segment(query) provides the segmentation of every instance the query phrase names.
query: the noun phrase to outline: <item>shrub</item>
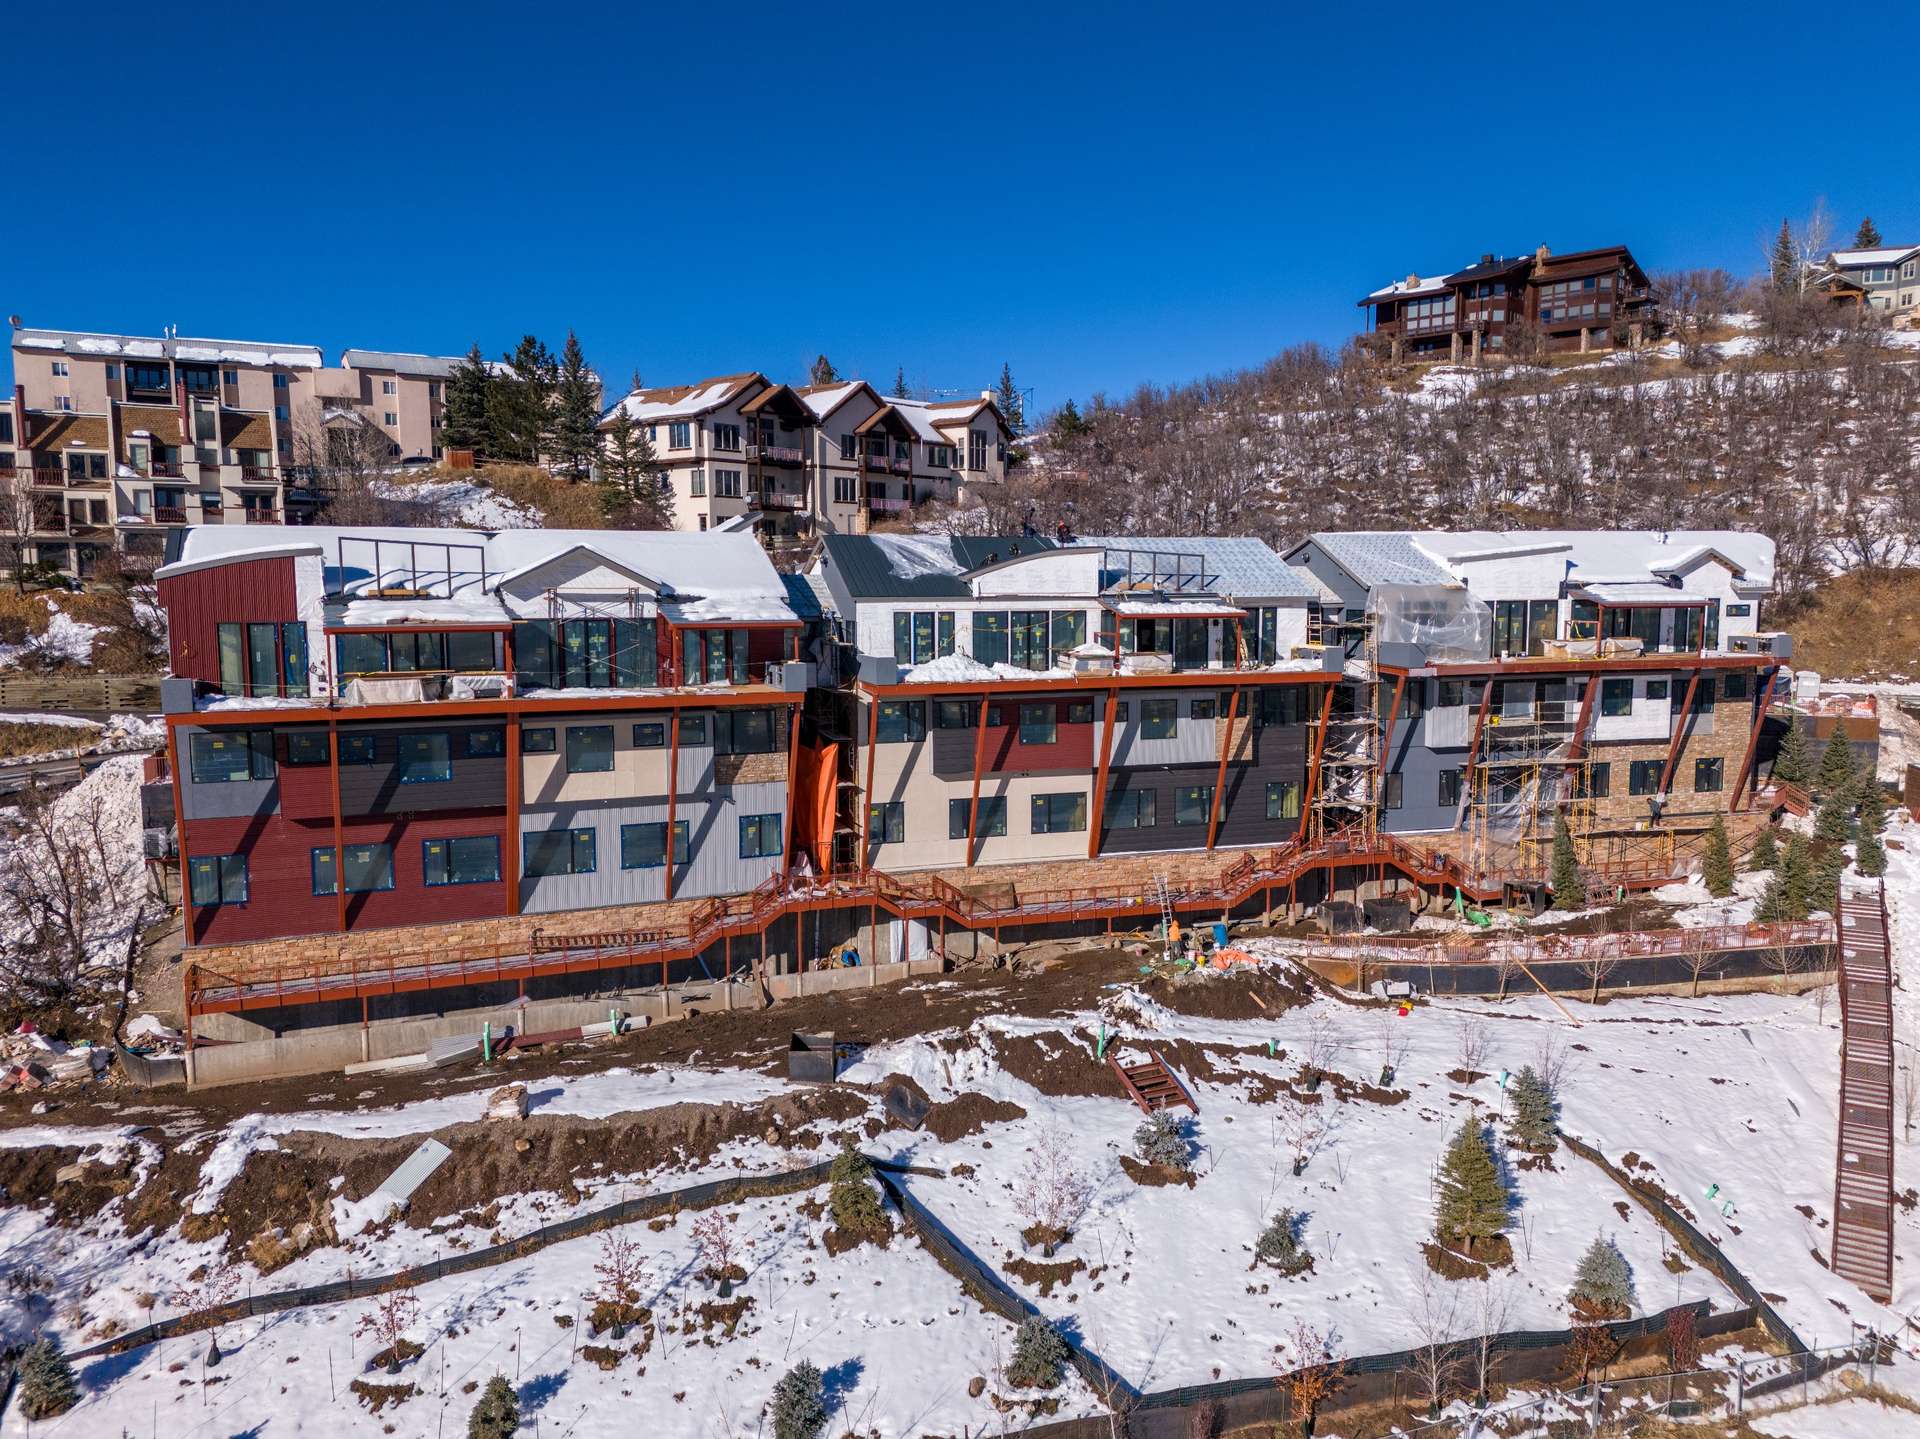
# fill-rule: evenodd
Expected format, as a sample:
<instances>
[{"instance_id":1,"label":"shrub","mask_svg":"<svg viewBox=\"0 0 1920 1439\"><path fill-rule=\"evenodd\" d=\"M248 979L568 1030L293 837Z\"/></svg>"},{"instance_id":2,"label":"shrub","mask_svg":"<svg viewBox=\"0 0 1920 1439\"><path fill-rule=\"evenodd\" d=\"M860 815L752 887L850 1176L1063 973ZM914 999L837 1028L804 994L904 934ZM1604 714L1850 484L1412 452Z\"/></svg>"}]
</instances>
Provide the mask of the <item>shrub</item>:
<instances>
[{"instance_id":1,"label":"shrub","mask_svg":"<svg viewBox=\"0 0 1920 1439\"><path fill-rule=\"evenodd\" d=\"M1716 814L1710 828L1703 858L1703 880L1709 893L1716 898L1725 898L1733 892L1734 870L1727 833L1722 817Z\"/></svg>"},{"instance_id":2,"label":"shrub","mask_svg":"<svg viewBox=\"0 0 1920 1439\"><path fill-rule=\"evenodd\" d=\"M43 1337L26 1350L19 1364L21 1412L27 1419L37 1421L57 1416L72 1408L80 1396L71 1363L51 1337Z\"/></svg>"},{"instance_id":3,"label":"shrub","mask_svg":"<svg viewBox=\"0 0 1920 1439\"><path fill-rule=\"evenodd\" d=\"M1277 1268L1283 1276L1291 1276L1304 1271L1312 1262L1311 1256L1299 1242L1300 1218L1292 1209L1284 1209L1273 1217L1259 1237L1255 1247L1256 1260Z\"/></svg>"},{"instance_id":4,"label":"shrub","mask_svg":"<svg viewBox=\"0 0 1920 1439\"><path fill-rule=\"evenodd\" d=\"M829 1210L835 1224L850 1233L871 1234L886 1229L886 1221L878 1193L870 1181L871 1165L863 1154L849 1144L834 1160L830 1172Z\"/></svg>"},{"instance_id":5,"label":"shrub","mask_svg":"<svg viewBox=\"0 0 1920 1439\"><path fill-rule=\"evenodd\" d=\"M520 1417L517 1396L511 1385L499 1374L488 1380L479 1400L471 1412L468 1425L468 1439L513 1439L519 1427Z\"/></svg>"},{"instance_id":6,"label":"shrub","mask_svg":"<svg viewBox=\"0 0 1920 1439\"><path fill-rule=\"evenodd\" d=\"M1623 1316L1631 1311L1633 1296L1631 1270L1625 1257L1613 1241L1597 1235L1581 1259L1570 1292L1570 1300L1577 1310L1596 1317Z\"/></svg>"},{"instance_id":7,"label":"shrub","mask_svg":"<svg viewBox=\"0 0 1920 1439\"><path fill-rule=\"evenodd\" d=\"M771 1401L774 1439L814 1439L825 1426L828 1418L823 1377L820 1370L811 1362L803 1360L787 1372L775 1385Z\"/></svg>"},{"instance_id":8,"label":"shrub","mask_svg":"<svg viewBox=\"0 0 1920 1439\"><path fill-rule=\"evenodd\" d=\"M1060 1384L1062 1367L1069 1356L1069 1351L1058 1331L1043 1318L1031 1317L1022 1322L1015 1334L1012 1356L1005 1370L1005 1378L1010 1385L1023 1388L1050 1389Z\"/></svg>"},{"instance_id":9,"label":"shrub","mask_svg":"<svg viewBox=\"0 0 1920 1439\"><path fill-rule=\"evenodd\" d=\"M1538 1152L1549 1152L1557 1146L1557 1102L1550 1088L1532 1066L1528 1064L1515 1075L1510 1090L1512 1109L1510 1127L1514 1140L1524 1148Z\"/></svg>"},{"instance_id":10,"label":"shrub","mask_svg":"<svg viewBox=\"0 0 1920 1439\"><path fill-rule=\"evenodd\" d=\"M1186 1122L1167 1110L1155 1110L1135 1131L1133 1139L1137 1156L1146 1163L1184 1171L1191 1167Z\"/></svg>"}]
</instances>

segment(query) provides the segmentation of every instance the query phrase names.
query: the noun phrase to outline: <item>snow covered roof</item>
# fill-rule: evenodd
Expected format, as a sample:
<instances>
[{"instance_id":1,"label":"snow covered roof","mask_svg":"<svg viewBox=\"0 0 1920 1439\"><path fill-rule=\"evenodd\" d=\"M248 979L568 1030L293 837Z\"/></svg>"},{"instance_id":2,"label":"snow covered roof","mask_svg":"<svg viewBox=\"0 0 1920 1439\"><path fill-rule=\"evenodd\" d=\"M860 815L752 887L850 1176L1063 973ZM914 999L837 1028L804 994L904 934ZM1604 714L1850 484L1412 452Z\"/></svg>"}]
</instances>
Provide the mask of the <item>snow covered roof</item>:
<instances>
[{"instance_id":1,"label":"snow covered roof","mask_svg":"<svg viewBox=\"0 0 1920 1439\"><path fill-rule=\"evenodd\" d=\"M510 622L505 609L495 596L467 593L452 598L352 599L329 606L328 624L346 627L409 624L437 624L458 625L491 624L503 626Z\"/></svg>"},{"instance_id":2,"label":"snow covered roof","mask_svg":"<svg viewBox=\"0 0 1920 1439\"><path fill-rule=\"evenodd\" d=\"M766 384L767 379L756 371L710 378L689 385L640 389L631 392L610 408L606 418L622 412L635 421L645 423L692 418L712 411L737 398L755 383Z\"/></svg>"},{"instance_id":3,"label":"snow covered roof","mask_svg":"<svg viewBox=\"0 0 1920 1439\"><path fill-rule=\"evenodd\" d=\"M1246 611L1218 600L1176 597L1161 599L1147 598L1115 598L1104 601L1106 608L1123 617L1236 618L1243 616Z\"/></svg>"},{"instance_id":4,"label":"snow covered roof","mask_svg":"<svg viewBox=\"0 0 1920 1439\"><path fill-rule=\"evenodd\" d=\"M528 529L498 532L485 542L489 572L507 576L526 571L572 550L588 548L621 568L657 583L662 597L661 614L680 623L795 623L797 618L787 602L785 586L757 539L749 532L707 532Z\"/></svg>"},{"instance_id":5,"label":"snow covered roof","mask_svg":"<svg viewBox=\"0 0 1920 1439\"><path fill-rule=\"evenodd\" d=\"M1707 597L1688 593L1663 584L1648 582L1598 582L1582 585L1581 592L1603 604L1674 607L1708 604Z\"/></svg>"},{"instance_id":6,"label":"snow covered roof","mask_svg":"<svg viewBox=\"0 0 1920 1439\"><path fill-rule=\"evenodd\" d=\"M1370 292L1362 304L1380 300L1441 293L1449 287L1450 273L1435 276L1424 277L1413 275Z\"/></svg>"},{"instance_id":7,"label":"snow covered roof","mask_svg":"<svg viewBox=\"0 0 1920 1439\"><path fill-rule=\"evenodd\" d=\"M1909 245L1863 249L1837 250L1830 254L1828 263L1836 267L1848 268L1866 266L1881 266L1898 263L1920 254L1920 245Z\"/></svg>"},{"instance_id":8,"label":"snow covered roof","mask_svg":"<svg viewBox=\"0 0 1920 1439\"><path fill-rule=\"evenodd\" d=\"M863 380L848 380L824 385L799 387L795 391L818 419L825 419L857 390L870 389Z\"/></svg>"},{"instance_id":9,"label":"snow covered roof","mask_svg":"<svg viewBox=\"0 0 1920 1439\"><path fill-rule=\"evenodd\" d=\"M170 358L192 362L232 363L293 368L321 368L325 360L316 346L202 338L163 338L48 330L15 330L13 341L14 347L93 357Z\"/></svg>"},{"instance_id":10,"label":"snow covered roof","mask_svg":"<svg viewBox=\"0 0 1920 1439\"><path fill-rule=\"evenodd\" d=\"M342 353L341 364L348 368L391 372L402 375L444 379L467 358L463 356L434 356L395 352L348 349Z\"/></svg>"},{"instance_id":11,"label":"snow covered roof","mask_svg":"<svg viewBox=\"0 0 1920 1439\"><path fill-rule=\"evenodd\" d=\"M1716 554L1731 566L1744 587L1770 589L1774 573L1774 541L1761 534L1739 531L1550 530L1546 531L1422 531L1316 532L1309 540L1362 585L1460 583L1464 566L1479 561L1564 551L1568 579L1582 583L1654 582L1687 569Z\"/></svg>"},{"instance_id":12,"label":"snow covered roof","mask_svg":"<svg viewBox=\"0 0 1920 1439\"><path fill-rule=\"evenodd\" d=\"M1315 532L1308 539L1359 584L1370 587L1381 584L1457 584L1457 577L1431 554L1420 548L1409 532Z\"/></svg>"},{"instance_id":13,"label":"snow covered roof","mask_svg":"<svg viewBox=\"0 0 1920 1439\"><path fill-rule=\"evenodd\" d=\"M1292 567L1263 540L1247 537L1179 536L1081 536L1073 544L1112 550L1148 551L1168 555L1191 554L1204 560L1206 568L1218 576L1215 593L1243 601L1266 599L1313 599L1319 597L1322 587Z\"/></svg>"}]
</instances>

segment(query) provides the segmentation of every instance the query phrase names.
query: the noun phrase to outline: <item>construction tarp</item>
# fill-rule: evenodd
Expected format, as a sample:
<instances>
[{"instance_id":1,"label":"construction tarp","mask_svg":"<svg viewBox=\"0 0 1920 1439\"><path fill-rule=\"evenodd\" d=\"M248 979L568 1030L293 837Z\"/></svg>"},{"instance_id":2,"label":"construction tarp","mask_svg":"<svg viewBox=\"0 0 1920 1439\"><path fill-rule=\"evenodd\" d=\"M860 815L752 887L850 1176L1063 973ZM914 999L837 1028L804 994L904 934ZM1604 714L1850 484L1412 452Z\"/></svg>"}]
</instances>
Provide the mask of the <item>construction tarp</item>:
<instances>
[{"instance_id":1,"label":"construction tarp","mask_svg":"<svg viewBox=\"0 0 1920 1439\"><path fill-rule=\"evenodd\" d=\"M795 765L795 793L789 797L793 818L793 840L789 863L794 863L802 853L809 856L815 874L825 874L829 869L835 814L835 797L840 747L838 742L800 746Z\"/></svg>"},{"instance_id":2,"label":"construction tarp","mask_svg":"<svg viewBox=\"0 0 1920 1439\"><path fill-rule=\"evenodd\" d=\"M1433 584L1375 585L1368 593L1368 611L1374 618L1376 637L1381 644L1402 643L1418 647L1430 663L1462 662L1488 659L1491 652L1493 628L1491 608L1460 586Z\"/></svg>"}]
</instances>

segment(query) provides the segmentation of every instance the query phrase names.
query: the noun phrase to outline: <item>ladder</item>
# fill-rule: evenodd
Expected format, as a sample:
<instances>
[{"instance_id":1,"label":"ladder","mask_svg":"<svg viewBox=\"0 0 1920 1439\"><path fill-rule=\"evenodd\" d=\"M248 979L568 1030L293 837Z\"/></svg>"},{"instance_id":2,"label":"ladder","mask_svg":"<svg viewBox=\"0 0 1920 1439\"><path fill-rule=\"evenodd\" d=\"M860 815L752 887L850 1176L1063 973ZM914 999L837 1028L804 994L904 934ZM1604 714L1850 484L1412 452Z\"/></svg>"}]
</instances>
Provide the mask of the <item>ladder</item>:
<instances>
[{"instance_id":1,"label":"ladder","mask_svg":"<svg viewBox=\"0 0 1920 1439\"><path fill-rule=\"evenodd\" d=\"M1172 932L1174 919L1170 893L1166 873L1155 875L1155 895L1160 913L1164 955L1170 959L1172 952Z\"/></svg>"}]
</instances>

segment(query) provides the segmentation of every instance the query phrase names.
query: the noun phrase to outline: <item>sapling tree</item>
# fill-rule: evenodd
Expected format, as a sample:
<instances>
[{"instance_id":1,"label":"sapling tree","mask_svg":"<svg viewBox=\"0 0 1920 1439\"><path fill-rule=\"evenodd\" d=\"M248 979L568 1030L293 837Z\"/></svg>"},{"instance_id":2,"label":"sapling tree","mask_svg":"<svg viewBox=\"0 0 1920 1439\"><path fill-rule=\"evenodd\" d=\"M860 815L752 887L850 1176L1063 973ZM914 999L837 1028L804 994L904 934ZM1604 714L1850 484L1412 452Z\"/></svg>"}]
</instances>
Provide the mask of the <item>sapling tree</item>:
<instances>
[{"instance_id":1,"label":"sapling tree","mask_svg":"<svg viewBox=\"0 0 1920 1439\"><path fill-rule=\"evenodd\" d=\"M1716 814L1711 823L1703 857L1703 881L1710 895L1717 898L1725 898L1733 892L1734 867L1723 817Z\"/></svg>"},{"instance_id":2,"label":"sapling tree","mask_svg":"<svg viewBox=\"0 0 1920 1439\"><path fill-rule=\"evenodd\" d=\"M377 1346L373 1359L377 1363L382 1363L389 1374L397 1373L407 1355L405 1347L407 1334L420 1319L420 1303L412 1289L403 1287L387 1291L377 1296L368 1309L361 1314L353 1332L356 1337L370 1337Z\"/></svg>"},{"instance_id":3,"label":"sapling tree","mask_svg":"<svg viewBox=\"0 0 1920 1439\"><path fill-rule=\"evenodd\" d=\"M1186 1121L1166 1109L1153 1111L1134 1131L1133 1140L1137 1157L1145 1163L1181 1171L1190 1170L1191 1158Z\"/></svg>"},{"instance_id":4,"label":"sapling tree","mask_svg":"<svg viewBox=\"0 0 1920 1439\"><path fill-rule=\"evenodd\" d=\"M1557 1147L1557 1125L1558 1107L1555 1097L1532 1065L1525 1065L1512 1079L1509 1086L1511 1111L1509 1127L1514 1143L1533 1152L1549 1152Z\"/></svg>"},{"instance_id":5,"label":"sapling tree","mask_svg":"<svg viewBox=\"0 0 1920 1439\"><path fill-rule=\"evenodd\" d=\"M801 1360L775 1383L770 1402L774 1439L817 1439L829 1418L823 1374L811 1361Z\"/></svg>"},{"instance_id":6,"label":"sapling tree","mask_svg":"<svg viewBox=\"0 0 1920 1439\"><path fill-rule=\"evenodd\" d=\"M1405 1367L1426 1402L1429 1419L1437 1416L1455 1382L1455 1376L1465 1356L1460 1345L1464 1336L1461 1314L1462 1301L1457 1286L1440 1279L1431 1269L1421 1268L1413 1293L1406 1296L1404 1313L1416 1341L1407 1352Z\"/></svg>"},{"instance_id":7,"label":"sapling tree","mask_svg":"<svg viewBox=\"0 0 1920 1439\"><path fill-rule=\"evenodd\" d=\"M623 1337L626 1325L638 1321L648 1256L635 1241L616 1231L610 1231L603 1239L600 1258L593 1267L600 1282L593 1326L596 1333L602 1327L611 1328L615 1340Z\"/></svg>"},{"instance_id":8,"label":"sapling tree","mask_svg":"<svg viewBox=\"0 0 1920 1439\"><path fill-rule=\"evenodd\" d=\"M1484 1072L1490 1043L1487 1027L1482 1023L1469 1017L1462 1017L1457 1025L1457 1056L1458 1067L1462 1072L1475 1073Z\"/></svg>"},{"instance_id":9,"label":"sapling tree","mask_svg":"<svg viewBox=\"0 0 1920 1439\"><path fill-rule=\"evenodd\" d=\"M1468 1257L1472 1257L1476 1243L1497 1237L1507 1228L1511 1198L1489 1148L1483 1128L1476 1119L1464 1122L1444 1153L1437 1182L1435 1229L1438 1242L1446 1248L1462 1248Z\"/></svg>"},{"instance_id":10,"label":"sapling tree","mask_svg":"<svg viewBox=\"0 0 1920 1439\"><path fill-rule=\"evenodd\" d=\"M1304 1074L1309 1091L1315 1090L1326 1075L1330 1073L1336 1059L1346 1042L1337 1022L1329 1012L1321 1011L1312 1014L1308 1021L1303 1061Z\"/></svg>"},{"instance_id":11,"label":"sapling tree","mask_svg":"<svg viewBox=\"0 0 1920 1439\"><path fill-rule=\"evenodd\" d=\"M513 1439L519 1427L520 1418L517 1394L511 1385L503 1376L496 1374L487 1381L468 1421L468 1439Z\"/></svg>"},{"instance_id":12,"label":"sapling tree","mask_svg":"<svg viewBox=\"0 0 1920 1439\"><path fill-rule=\"evenodd\" d=\"M79 1398L79 1389L72 1366L53 1337L43 1336L25 1350L19 1362L18 1370L21 1414L29 1421L39 1421L55 1417L72 1408Z\"/></svg>"},{"instance_id":13,"label":"sapling tree","mask_svg":"<svg viewBox=\"0 0 1920 1439\"><path fill-rule=\"evenodd\" d=\"M1552 843L1550 881L1553 894L1552 907L1557 910L1566 911L1584 909L1587 904L1586 886L1579 868L1574 842L1565 813L1556 814Z\"/></svg>"},{"instance_id":14,"label":"sapling tree","mask_svg":"<svg viewBox=\"0 0 1920 1439\"><path fill-rule=\"evenodd\" d=\"M168 1302L181 1310L185 1325L189 1329L212 1328L214 1332L207 1362L217 1364L220 1358L218 1328L220 1311L237 1296L241 1284L238 1269L215 1261L196 1271L197 1277L190 1277L168 1296Z\"/></svg>"},{"instance_id":15,"label":"sapling tree","mask_svg":"<svg viewBox=\"0 0 1920 1439\"><path fill-rule=\"evenodd\" d=\"M729 1289L734 1276L734 1270L741 1251L741 1242L731 1217L716 1208L704 1214L691 1225L690 1235L705 1275Z\"/></svg>"},{"instance_id":16,"label":"sapling tree","mask_svg":"<svg viewBox=\"0 0 1920 1439\"><path fill-rule=\"evenodd\" d=\"M1777 976L1777 987L1783 992L1791 986L1792 977L1805 967L1809 958L1809 951L1804 945L1784 940L1764 946L1760 952L1763 961L1768 969Z\"/></svg>"},{"instance_id":17,"label":"sapling tree","mask_svg":"<svg viewBox=\"0 0 1920 1439\"><path fill-rule=\"evenodd\" d=\"M1404 1057L1407 1046L1406 1032L1396 1010L1390 1008L1379 1011L1377 1019L1377 1047L1381 1061L1380 1085L1384 1086L1392 1084L1399 1064Z\"/></svg>"},{"instance_id":18,"label":"sapling tree","mask_svg":"<svg viewBox=\"0 0 1920 1439\"><path fill-rule=\"evenodd\" d=\"M1005 1381L1016 1388L1052 1389L1060 1383L1063 1366L1069 1357L1069 1350L1059 1331L1044 1318L1032 1316L1022 1322L1015 1333L1011 1356L1004 1372Z\"/></svg>"},{"instance_id":19,"label":"sapling tree","mask_svg":"<svg viewBox=\"0 0 1920 1439\"><path fill-rule=\"evenodd\" d=\"M1556 1031L1548 1030L1540 1039L1536 1047L1533 1067L1548 1091L1557 1097L1565 1092L1567 1082L1575 1067L1575 1055L1564 1039Z\"/></svg>"},{"instance_id":20,"label":"sapling tree","mask_svg":"<svg viewBox=\"0 0 1920 1439\"><path fill-rule=\"evenodd\" d=\"M1581 1258L1569 1294L1570 1305L1581 1317L1595 1319L1623 1318L1631 1311L1634 1296L1631 1269L1627 1260L1614 1241L1604 1236L1596 1236Z\"/></svg>"},{"instance_id":21,"label":"sapling tree","mask_svg":"<svg viewBox=\"0 0 1920 1439\"><path fill-rule=\"evenodd\" d=\"M1303 1173L1330 1130L1320 1103L1311 1103L1300 1095L1287 1091L1279 1096L1279 1129L1291 1155L1292 1172L1297 1176Z\"/></svg>"},{"instance_id":22,"label":"sapling tree","mask_svg":"<svg viewBox=\"0 0 1920 1439\"><path fill-rule=\"evenodd\" d=\"M1717 957L1710 932L1704 927L1696 927L1685 930L1682 935L1680 962L1689 972L1691 983L1690 993L1693 998L1698 996L1701 977L1708 969L1713 967Z\"/></svg>"},{"instance_id":23,"label":"sapling tree","mask_svg":"<svg viewBox=\"0 0 1920 1439\"><path fill-rule=\"evenodd\" d=\"M1501 1351L1496 1342L1506 1329L1510 1319L1513 1303L1513 1289L1508 1277L1491 1277L1479 1283L1472 1298L1472 1325L1475 1335L1468 1349L1476 1403L1484 1404L1489 1396Z\"/></svg>"},{"instance_id":24,"label":"sapling tree","mask_svg":"<svg viewBox=\"0 0 1920 1439\"><path fill-rule=\"evenodd\" d=\"M1027 1156L1015 1193L1015 1210L1026 1223L1026 1233L1040 1244L1044 1257L1051 1257L1059 1244L1065 1241L1086 1211L1093 1195L1092 1177L1077 1164L1069 1136L1062 1131L1051 1130L1041 1135Z\"/></svg>"},{"instance_id":25,"label":"sapling tree","mask_svg":"<svg viewBox=\"0 0 1920 1439\"><path fill-rule=\"evenodd\" d=\"M1778 846L1772 826L1767 826L1758 832L1749 854L1749 868L1756 872L1773 870L1778 862Z\"/></svg>"},{"instance_id":26,"label":"sapling tree","mask_svg":"<svg viewBox=\"0 0 1920 1439\"><path fill-rule=\"evenodd\" d=\"M1278 1347L1283 1362L1294 1366L1274 1382L1288 1393L1293 1418L1307 1435L1313 1432L1320 1405L1339 1387L1347 1371L1347 1361L1339 1354L1339 1335L1335 1329L1321 1330L1300 1318L1288 1337Z\"/></svg>"},{"instance_id":27,"label":"sapling tree","mask_svg":"<svg viewBox=\"0 0 1920 1439\"><path fill-rule=\"evenodd\" d=\"M1301 1243L1302 1218L1293 1209L1283 1209L1271 1218L1255 1244L1256 1263L1270 1265L1287 1278L1303 1272L1312 1265L1312 1256Z\"/></svg>"}]
</instances>

